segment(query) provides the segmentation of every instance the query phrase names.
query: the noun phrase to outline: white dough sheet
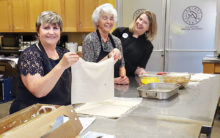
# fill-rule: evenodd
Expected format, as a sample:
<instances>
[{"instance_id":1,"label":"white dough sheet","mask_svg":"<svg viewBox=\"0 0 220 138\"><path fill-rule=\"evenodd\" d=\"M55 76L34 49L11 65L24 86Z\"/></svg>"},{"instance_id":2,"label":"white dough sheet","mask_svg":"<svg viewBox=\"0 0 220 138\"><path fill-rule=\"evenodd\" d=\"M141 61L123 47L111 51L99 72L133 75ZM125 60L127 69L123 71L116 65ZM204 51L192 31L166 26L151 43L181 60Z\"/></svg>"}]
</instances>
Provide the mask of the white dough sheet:
<instances>
[{"instance_id":1,"label":"white dough sheet","mask_svg":"<svg viewBox=\"0 0 220 138\"><path fill-rule=\"evenodd\" d=\"M91 62L87 62L80 58L78 62L77 62L71 66L72 74L71 98L71 103L74 104L92 102L96 101L100 101L114 97L114 62L113 58L110 58L104 61L102 61L98 63Z\"/></svg>"},{"instance_id":2,"label":"white dough sheet","mask_svg":"<svg viewBox=\"0 0 220 138\"><path fill-rule=\"evenodd\" d=\"M98 102L85 103L87 104L82 105L75 109L78 114L91 115L100 116L110 118L115 118L115 119L120 117L124 115L129 113L129 112L133 110L142 102L142 98L129 98L119 97L116 97L102 101Z\"/></svg>"}]
</instances>

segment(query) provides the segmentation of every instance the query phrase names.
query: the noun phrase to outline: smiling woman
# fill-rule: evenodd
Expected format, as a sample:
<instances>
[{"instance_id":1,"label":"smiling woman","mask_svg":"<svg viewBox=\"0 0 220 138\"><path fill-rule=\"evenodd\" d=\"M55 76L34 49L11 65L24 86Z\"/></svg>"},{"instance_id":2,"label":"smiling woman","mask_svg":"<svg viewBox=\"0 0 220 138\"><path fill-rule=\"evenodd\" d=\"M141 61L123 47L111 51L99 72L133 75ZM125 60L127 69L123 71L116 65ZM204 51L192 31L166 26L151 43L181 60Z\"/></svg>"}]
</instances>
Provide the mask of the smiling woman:
<instances>
[{"instance_id":1,"label":"smiling woman","mask_svg":"<svg viewBox=\"0 0 220 138\"><path fill-rule=\"evenodd\" d=\"M129 76L139 75L146 74L145 68L153 50L153 46L151 42L154 38L156 36L157 30L157 26L156 17L154 13L153 12L144 10L138 15L130 25L129 27L120 27L115 29L113 33L116 36L121 40L123 49L123 53L125 61L125 66L128 77Z\"/></svg>"},{"instance_id":2,"label":"smiling woman","mask_svg":"<svg viewBox=\"0 0 220 138\"><path fill-rule=\"evenodd\" d=\"M20 55L18 63L19 76L18 89L18 95L12 104L10 109L10 113L13 113L26 107L36 103L48 104L65 105L71 104L71 79L72 79L70 66L78 61L79 58L77 54L70 52L66 49L57 46L58 41L59 41L62 29L62 21L61 17L57 14L53 12L49 11L43 11L38 17L36 24L36 28L39 41L35 44L24 50L22 54Z\"/></svg>"},{"instance_id":3,"label":"smiling woman","mask_svg":"<svg viewBox=\"0 0 220 138\"><path fill-rule=\"evenodd\" d=\"M44 45L45 47L49 46L47 47L55 46L55 48L58 41L60 38L60 27L56 24L52 25L48 23L47 24L41 25L40 29L38 33L38 36L43 46Z\"/></svg>"},{"instance_id":4,"label":"smiling woman","mask_svg":"<svg viewBox=\"0 0 220 138\"><path fill-rule=\"evenodd\" d=\"M114 72L115 72L114 77L114 82L117 84L128 84L129 80L126 74L124 65L124 61L121 43L119 39L116 37L110 34L110 32L117 18L117 13L116 11L111 4L106 3L97 7L93 13L92 18L93 23L96 28L96 32L93 32L87 35L83 42L83 47L82 51L84 60L91 62L99 62L105 60L110 57L113 57L116 62Z\"/></svg>"}]
</instances>

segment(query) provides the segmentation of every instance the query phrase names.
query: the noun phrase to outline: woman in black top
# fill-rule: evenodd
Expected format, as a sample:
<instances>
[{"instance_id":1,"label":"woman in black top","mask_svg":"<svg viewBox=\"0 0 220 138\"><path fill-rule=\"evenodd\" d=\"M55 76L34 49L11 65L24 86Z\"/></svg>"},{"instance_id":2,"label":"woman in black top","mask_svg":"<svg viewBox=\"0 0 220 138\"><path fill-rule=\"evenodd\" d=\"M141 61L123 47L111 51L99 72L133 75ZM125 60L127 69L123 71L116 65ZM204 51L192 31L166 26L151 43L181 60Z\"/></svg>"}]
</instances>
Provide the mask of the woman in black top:
<instances>
[{"instance_id":1,"label":"woman in black top","mask_svg":"<svg viewBox=\"0 0 220 138\"><path fill-rule=\"evenodd\" d=\"M151 42L154 38L156 36L157 30L157 25L156 18L155 14L149 11L142 11L134 20L129 27L130 28L122 27L116 28L112 34L118 37L121 41L123 49L123 53L125 62L126 74L129 76L144 74L146 73L145 68L153 50L153 46Z\"/></svg>"},{"instance_id":2,"label":"woman in black top","mask_svg":"<svg viewBox=\"0 0 220 138\"><path fill-rule=\"evenodd\" d=\"M62 20L60 16L53 12L47 11L41 13L38 17L36 24L37 33L39 38L39 42L31 46L23 51L19 58L18 67L19 75L18 90L18 95L12 104L10 109L10 113L13 113L29 106L36 103L50 104L65 105L71 104L71 79L72 79L70 66L76 62L77 62L79 58L78 55L67 51L67 50L57 46L57 42L59 41L62 28Z\"/></svg>"}]
</instances>

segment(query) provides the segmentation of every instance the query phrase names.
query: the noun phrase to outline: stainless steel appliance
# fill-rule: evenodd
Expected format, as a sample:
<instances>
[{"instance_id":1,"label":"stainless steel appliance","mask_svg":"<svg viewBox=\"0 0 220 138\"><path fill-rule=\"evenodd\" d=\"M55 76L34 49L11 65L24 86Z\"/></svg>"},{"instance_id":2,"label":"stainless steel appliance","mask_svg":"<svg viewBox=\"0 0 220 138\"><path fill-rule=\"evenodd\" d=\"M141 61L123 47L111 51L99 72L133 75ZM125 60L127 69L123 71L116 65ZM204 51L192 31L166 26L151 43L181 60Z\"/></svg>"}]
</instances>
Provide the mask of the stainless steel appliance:
<instances>
[{"instance_id":1,"label":"stainless steel appliance","mask_svg":"<svg viewBox=\"0 0 220 138\"><path fill-rule=\"evenodd\" d=\"M1 39L1 49L3 49L12 50L13 48L13 50L18 49L19 49L20 37L19 35L10 34L6 34L2 36Z\"/></svg>"}]
</instances>

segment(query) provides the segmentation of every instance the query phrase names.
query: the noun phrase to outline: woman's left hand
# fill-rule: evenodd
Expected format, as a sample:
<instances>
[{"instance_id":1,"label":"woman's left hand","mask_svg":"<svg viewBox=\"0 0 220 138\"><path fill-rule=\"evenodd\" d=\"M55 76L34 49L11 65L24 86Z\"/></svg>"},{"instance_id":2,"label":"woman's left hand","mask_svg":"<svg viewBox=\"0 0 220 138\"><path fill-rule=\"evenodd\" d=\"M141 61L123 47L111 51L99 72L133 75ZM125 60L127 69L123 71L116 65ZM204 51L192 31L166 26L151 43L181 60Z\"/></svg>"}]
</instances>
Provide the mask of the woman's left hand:
<instances>
[{"instance_id":1,"label":"woman's left hand","mask_svg":"<svg viewBox=\"0 0 220 138\"><path fill-rule=\"evenodd\" d=\"M122 59L121 58L121 53L119 49L115 48L109 53L109 55L107 56L112 57L113 57L115 61Z\"/></svg>"}]
</instances>

